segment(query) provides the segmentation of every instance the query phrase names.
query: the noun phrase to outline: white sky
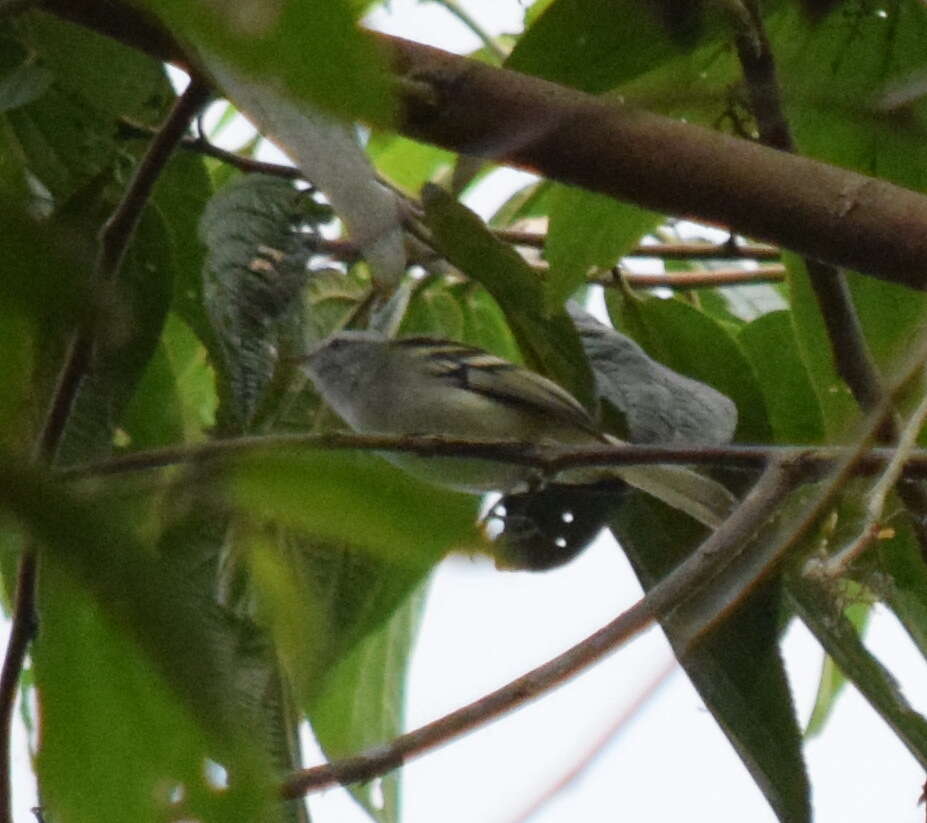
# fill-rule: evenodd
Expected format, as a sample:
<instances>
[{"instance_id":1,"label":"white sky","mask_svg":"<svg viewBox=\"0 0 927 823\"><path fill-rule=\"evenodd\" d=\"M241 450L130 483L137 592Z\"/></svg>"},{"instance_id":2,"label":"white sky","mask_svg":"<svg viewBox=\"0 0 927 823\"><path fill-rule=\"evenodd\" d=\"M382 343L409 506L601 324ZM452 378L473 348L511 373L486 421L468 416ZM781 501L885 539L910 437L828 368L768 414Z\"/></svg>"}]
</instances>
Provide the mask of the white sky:
<instances>
[{"instance_id":1,"label":"white sky","mask_svg":"<svg viewBox=\"0 0 927 823\"><path fill-rule=\"evenodd\" d=\"M488 563L453 558L438 569L412 666L408 712L410 729L441 716L534 667L606 623L642 595L630 568L614 542L602 539L568 567L544 574L500 573ZM588 673L519 711L412 763L404 771L404 823L512 823L588 752L595 742L673 658L661 633L653 629ZM579 779L532 818L533 823L702 820L763 822L775 820L768 805L679 668ZM845 691L824 733L806 746L818 821L921 821L925 812L915 806L924 772L851 686ZM409 0L391 0L389 15L376 14L370 23L383 30L461 53L477 47L476 38L442 8ZM927 710L927 666L890 614L877 607L866 641L897 676L916 709ZM815 641L797 623L788 631L784 649L802 722L809 716L822 658ZM518 31L523 10L516 0L462 0L462 5L490 32ZM349 823L368 820L342 790L332 790L309 800L315 823ZM31 823L34 792L20 732L16 729L17 823ZM513 171L484 185L467 203L487 215L521 179ZM310 751L308 766L322 758Z\"/></svg>"}]
</instances>

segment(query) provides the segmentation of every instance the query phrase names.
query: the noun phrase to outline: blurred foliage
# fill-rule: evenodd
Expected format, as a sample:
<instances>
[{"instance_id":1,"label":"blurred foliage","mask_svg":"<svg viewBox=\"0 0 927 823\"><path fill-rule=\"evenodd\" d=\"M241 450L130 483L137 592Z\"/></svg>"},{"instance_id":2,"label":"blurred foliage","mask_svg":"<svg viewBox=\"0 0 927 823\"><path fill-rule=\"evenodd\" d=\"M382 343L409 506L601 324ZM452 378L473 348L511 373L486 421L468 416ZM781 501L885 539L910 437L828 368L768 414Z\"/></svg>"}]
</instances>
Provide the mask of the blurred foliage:
<instances>
[{"instance_id":1,"label":"blurred foliage","mask_svg":"<svg viewBox=\"0 0 927 823\"><path fill-rule=\"evenodd\" d=\"M299 354L332 331L395 319L402 334L455 338L539 370L596 411L596 378L565 304L571 298L602 306L614 325L654 360L735 400L739 443L807 445L842 441L859 413L834 368L826 333L802 260L785 251L786 285L712 287L673 294L664 289L632 289L618 277L604 295L585 286L590 274L637 265L631 253L640 240L718 239L717 233L541 179L512 192L485 221L446 191L451 182L469 196L494 170L391 132L392 94L382 57L355 24L376 2L264 0L245 4L144 3L185 43L294 104L369 123L364 149L381 178L402 190L413 265L387 308L323 193L307 182L249 173L185 147L164 164L113 279L96 280L97 240L149 145L144 133L162 123L177 96L164 66L134 50L38 10L0 15L0 348L5 384L0 400L0 572L8 611L23 548L38 549L40 627L24 677L25 721L41 726L35 765L48 821L308 821L305 803L275 800L280 777L303 764L298 739L306 724L332 759L381 744L402 733L407 672L431 570L450 552L494 551L476 524L478 499L423 485L374 455L344 451L253 449L233 460L191 462L162 470L61 482L55 470L149 449L260 434L328 431L340 427L298 369ZM819 531L694 649L676 648L691 680L781 820L807 821L811 805L800 730L779 651L782 628L795 616L806 624L827 655L809 735L821 733L845 682L854 684L918 761L927 765L927 727L862 636L871 603L883 603L927 656L927 571L907 515L901 513L839 581L807 573L860 533L867 483L853 483ZM801 152L924 191L927 102L915 92L923 77L927 8L913 0L849 0L809 13L807 3L778 0L763 5L788 117ZM744 137L754 134L724 4L637 3L624 0L542 0L526 7L524 34L498 39L508 67ZM639 493L630 493L607 519L645 587L653 585L699 544L704 529ZM925 320L925 295L850 272L850 288L874 360L888 374ZM71 400L53 468L34 465L32 453L74 331L92 329L94 354ZM351 788L362 807L377 821L401 821L400 777ZM501 228L544 233L538 250L518 249L499 238ZM667 270L710 272L718 263L667 261ZM678 612L662 625L673 644L686 633ZM738 493L750 486L748 472L718 473ZM212 137L231 131L237 114L227 103ZM252 157L262 141L249 133L242 155ZM617 433L623 423L605 409L603 426Z\"/></svg>"}]
</instances>

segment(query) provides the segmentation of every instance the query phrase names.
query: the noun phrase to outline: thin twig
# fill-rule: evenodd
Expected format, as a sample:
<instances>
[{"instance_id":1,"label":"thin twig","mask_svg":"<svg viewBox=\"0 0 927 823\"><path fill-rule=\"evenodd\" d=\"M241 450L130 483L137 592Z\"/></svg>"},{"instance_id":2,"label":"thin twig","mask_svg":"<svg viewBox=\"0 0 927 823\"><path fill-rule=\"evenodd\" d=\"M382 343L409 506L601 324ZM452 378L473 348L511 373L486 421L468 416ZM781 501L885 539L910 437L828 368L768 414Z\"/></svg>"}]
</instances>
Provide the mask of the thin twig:
<instances>
[{"instance_id":1,"label":"thin twig","mask_svg":"<svg viewBox=\"0 0 927 823\"><path fill-rule=\"evenodd\" d=\"M140 163L119 205L101 232L94 276L98 288L115 278L128 245L158 175L192 119L208 98L208 88L194 76L186 91L180 97ZM9 640L0 672L0 739L3 749L0 758L0 823L13 823L12 793L11 742L12 720L18 685L29 644L36 630L35 593L37 571L35 547L25 547L20 563ZM92 319L77 330L68 351L33 455L35 462L52 465L81 382L91 369L96 322Z\"/></svg>"},{"instance_id":2,"label":"thin twig","mask_svg":"<svg viewBox=\"0 0 927 823\"><path fill-rule=\"evenodd\" d=\"M737 467L750 470L763 469L771 460L788 461L801 476L810 480L822 477L853 450L849 447L764 446L744 445L708 446L665 446L642 444L572 446L503 440L478 440L433 436L367 435L335 432L323 434L290 433L239 437L135 452L92 463L56 469L56 476L62 479L75 480L148 471L196 462L234 459L277 451L291 456L297 449L324 450L390 451L428 457L455 457L487 459L535 468L545 476L553 477L560 472L585 467L669 464ZM894 447L878 447L870 450L857 461L855 471L859 476L881 473L898 453ZM927 449L914 449L905 460L905 477L927 477Z\"/></svg>"},{"instance_id":3,"label":"thin twig","mask_svg":"<svg viewBox=\"0 0 927 823\"><path fill-rule=\"evenodd\" d=\"M863 410L868 411L879 405L884 394L884 385L868 345L844 275L838 268L809 257L805 265L827 332L836 369ZM734 17L740 26L734 37L762 143L790 153L797 152L782 105L774 58L757 0L740 0L746 14ZM927 488L918 483L904 483L898 486L899 498L911 515L910 522L919 544L922 556L927 563ZM899 434L894 416L886 416L880 438L885 442L894 440Z\"/></svg>"},{"instance_id":4,"label":"thin twig","mask_svg":"<svg viewBox=\"0 0 927 823\"><path fill-rule=\"evenodd\" d=\"M777 463L767 470L728 519L688 558L649 590L643 598L604 627L560 655L469 705L363 754L297 772L285 780L280 790L285 798L293 798L334 785L369 780L393 770L412 758L467 732L537 697L576 675L625 643L674 607L692 592L698 590L723 566L732 550L744 545L773 514L791 488L793 479L787 466Z\"/></svg>"},{"instance_id":5,"label":"thin twig","mask_svg":"<svg viewBox=\"0 0 927 823\"><path fill-rule=\"evenodd\" d=\"M678 290L772 283L784 281L786 273L785 265L778 264L767 264L752 270L740 268L730 268L694 271L690 272L667 272L655 274L641 274L626 272L615 272L609 277L590 277L588 282L607 287L620 287L622 281L633 288L649 288L664 287Z\"/></svg>"},{"instance_id":6,"label":"thin twig","mask_svg":"<svg viewBox=\"0 0 927 823\"><path fill-rule=\"evenodd\" d=\"M430 0L443 7L464 25L482 42L489 53L500 63L504 62L507 56L486 30L455 0Z\"/></svg>"},{"instance_id":7,"label":"thin twig","mask_svg":"<svg viewBox=\"0 0 927 823\"><path fill-rule=\"evenodd\" d=\"M623 708L618 716L599 737L577 763L573 766L553 784L547 787L525 810L514 817L509 823L525 823L541 811L554 799L573 785L616 740L638 716L641 712L669 681L671 675L678 670L679 665L675 658L671 658L650 680L629 705Z\"/></svg>"},{"instance_id":8,"label":"thin twig","mask_svg":"<svg viewBox=\"0 0 927 823\"><path fill-rule=\"evenodd\" d=\"M295 180L305 179L302 171L295 166L262 161L223 149L210 141L204 135L192 136L188 135L183 137L179 144L179 148L214 158L246 173L258 173ZM121 136L147 139L156 135L157 131L123 119L119 125Z\"/></svg>"},{"instance_id":9,"label":"thin twig","mask_svg":"<svg viewBox=\"0 0 927 823\"><path fill-rule=\"evenodd\" d=\"M886 466L883 472L866 496L867 501L864 521L856 538L842 549L827 559L820 570L829 577L834 578L842 576L850 565L871 543L878 535L881 530L887 496L900 480L908 457L916 449L917 439L927 419L927 393L903 428L897 444L894 448L895 455Z\"/></svg>"},{"instance_id":10,"label":"thin twig","mask_svg":"<svg viewBox=\"0 0 927 823\"><path fill-rule=\"evenodd\" d=\"M624 257L655 257L667 259L742 259L775 260L781 256L781 250L773 246L761 244L737 243L728 241L720 244L701 242L663 242L638 245ZM511 229L494 229L497 238L514 245L538 249L544 249L547 238L546 233Z\"/></svg>"}]
</instances>

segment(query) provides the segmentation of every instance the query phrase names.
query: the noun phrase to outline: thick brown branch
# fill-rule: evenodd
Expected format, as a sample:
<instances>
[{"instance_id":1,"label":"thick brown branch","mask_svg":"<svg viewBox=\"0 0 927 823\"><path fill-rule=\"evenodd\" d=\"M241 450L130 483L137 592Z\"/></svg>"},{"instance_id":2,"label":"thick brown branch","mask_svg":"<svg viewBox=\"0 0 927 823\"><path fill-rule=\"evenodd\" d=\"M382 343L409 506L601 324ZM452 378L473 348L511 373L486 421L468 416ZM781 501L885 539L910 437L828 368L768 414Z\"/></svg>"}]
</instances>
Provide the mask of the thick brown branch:
<instances>
[{"instance_id":1,"label":"thick brown branch","mask_svg":"<svg viewBox=\"0 0 927 823\"><path fill-rule=\"evenodd\" d=\"M402 114L395 126L401 133L455 151L533 170L547 177L635 203L663 213L684 216L730 227L740 234L770 242L820 260L919 289L927 289L927 197L886 182L657 115L633 109L533 77L481 63L395 37L370 34L393 57ZM189 65L189 56L155 20L117 2L46 0L45 8L164 59Z\"/></svg>"},{"instance_id":2,"label":"thick brown branch","mask_svg":"<svg viewBox=\"0 0 927 823\"><path fill-rule=\"evenodd\" d=\"M540 79L486 65L399 38L371 34L393 54L398 75L415 82L398 84L404 114L397 126L407 135L457 151L535 170L546 176L658 210L730 226L742 234L767 240L815 257L918 288L927 288L927 198L881 181L666 118L630 109ZM180 46L155 20L119 3L46 1L47 9L180 65L191 62Z\"/></svg>"}]
</instances>

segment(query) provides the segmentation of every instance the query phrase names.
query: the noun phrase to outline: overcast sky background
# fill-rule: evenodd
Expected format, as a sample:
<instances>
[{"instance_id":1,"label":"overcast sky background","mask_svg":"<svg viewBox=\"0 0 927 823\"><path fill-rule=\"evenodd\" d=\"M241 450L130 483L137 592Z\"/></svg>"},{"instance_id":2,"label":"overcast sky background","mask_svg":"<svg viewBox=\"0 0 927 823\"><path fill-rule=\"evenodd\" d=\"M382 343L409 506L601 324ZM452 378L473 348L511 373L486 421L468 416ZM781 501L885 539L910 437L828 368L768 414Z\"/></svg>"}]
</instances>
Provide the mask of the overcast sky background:
<instances>
[{"instance_id":1,"label":"overcast sky background","mask_svg":"<svg viewBox=\"0 0 927 823\"><path fill-rule=\"evenodd\" d=\"M602 735L658 680L662 685L584 772L531 818L532 823L700 820L767 822L775 817L678 666L666 677L673 655L659 630L652 629L589 672L530 705L408 765L404 771L404 823L516 823L531 806L588 754ZM475 699L555 655L606 623L642 596L630 568L613 539L602 539L568 567L543 574L500 573L488 562L451 557L435 574L412 667L408 711L409 728L417 727ZM925 774L853 688L846 688L824 733L806 746L817 821L923 821L925 812L916 803ZM391 0L389 14L377 13L367 22L378 29L460 53L477 48L478 40L443 8L410 0ZM927 667L892 616L877 607L865 641L900 679L907 698L921 711L927 709ZM784 649L802 722L810 716L822 655L812 637L796 622L786 635ZM491 33L519 31L523 9L516 0L462 0L462 5ZM369 820L340 788L309 799L315 823L354 823ZM17 772L16 823L33 823L34 790L21 727L14 738ZM486 216L505 199L523 175L504 171L485 182L465 201ZM322 761L320 752L309 750L306 765Z\"/></svg>"}]
</instances>

